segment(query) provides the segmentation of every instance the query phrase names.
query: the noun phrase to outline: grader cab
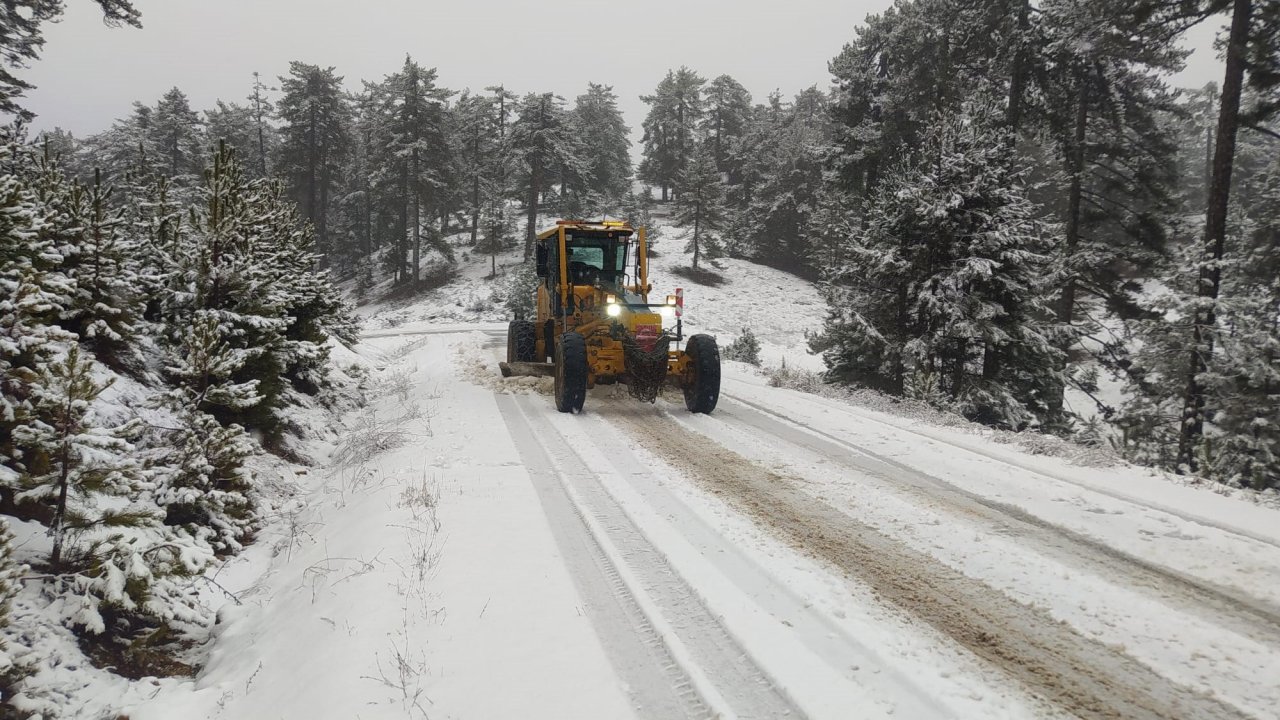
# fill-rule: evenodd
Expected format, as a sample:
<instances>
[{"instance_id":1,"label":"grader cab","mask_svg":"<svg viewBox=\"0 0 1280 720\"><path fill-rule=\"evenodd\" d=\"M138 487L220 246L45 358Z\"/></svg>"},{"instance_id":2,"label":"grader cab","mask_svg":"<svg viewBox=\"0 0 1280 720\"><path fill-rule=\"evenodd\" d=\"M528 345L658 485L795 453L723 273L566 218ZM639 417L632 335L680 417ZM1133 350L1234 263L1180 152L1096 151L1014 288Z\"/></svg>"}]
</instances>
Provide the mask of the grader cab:
<instances>
[{"instance_id":1,"label":"grader cab","mask_svg":"<svg viewBox=\"0 0 1280 720\"><path fill-rule=\"evenodd\" d=\"M679 294L665 297L662 303L650 303L645 230L617 221L592 222L560 220L555 227L539 234L536 240L537 291L535 319L518 318L509 324L507 361L499 364L503 376L536 375L555 377L555 403L560 412L580 412L590 387L619 383L627 385L631 397L653 403L667 384L682 389L687 409L695 413L711 413L717 405L720 380L720 360L715 338L697 333L684 341Z\"/></svg>"}]
</instances>

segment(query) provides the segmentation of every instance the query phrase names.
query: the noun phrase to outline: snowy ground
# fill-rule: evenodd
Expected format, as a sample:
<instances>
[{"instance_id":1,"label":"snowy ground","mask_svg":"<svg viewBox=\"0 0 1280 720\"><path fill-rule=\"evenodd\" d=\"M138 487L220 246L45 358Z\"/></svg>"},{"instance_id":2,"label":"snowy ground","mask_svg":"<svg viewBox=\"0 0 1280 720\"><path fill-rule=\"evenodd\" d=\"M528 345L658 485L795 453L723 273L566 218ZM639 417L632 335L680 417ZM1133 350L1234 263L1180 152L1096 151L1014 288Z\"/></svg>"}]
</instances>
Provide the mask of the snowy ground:
<instances>
[{"instance_id":1,"label":"snowy ground","mask_svg":"<svg viewBox=\"0 0 1280 720\"><path fill-rule=\"evenodd\" d=\"M712 416L690 416L676 397L640 405L613 388L593 389L581 416L555 413L546 379L500 379L496 367L506 336L498 311L467 310L486 290L474 277L417 302L371 309L367 338L345 362L366 367L375 385L371 407L353 413L323 467L300 478L300 500L251 551L224 569L217 581L239 599L224 606L210 660L195 682L164 681L151 699L136 691L121 699L129 718L777 718L1280 718L1280 587L1280 515L1275 509L1123 466L1087 467L1024 452L983 434L769 386L751 367L728 363L720 406ZM655 290L686 287L688 330L714 332L724 344L745 324L762 336L767 362L814 366L803 350L803 331L820 325L822 306L814 290L778 272L729 261L719 288L702 288L669 275L675 245L654 263Z\"/></svg>"}]
</instances>

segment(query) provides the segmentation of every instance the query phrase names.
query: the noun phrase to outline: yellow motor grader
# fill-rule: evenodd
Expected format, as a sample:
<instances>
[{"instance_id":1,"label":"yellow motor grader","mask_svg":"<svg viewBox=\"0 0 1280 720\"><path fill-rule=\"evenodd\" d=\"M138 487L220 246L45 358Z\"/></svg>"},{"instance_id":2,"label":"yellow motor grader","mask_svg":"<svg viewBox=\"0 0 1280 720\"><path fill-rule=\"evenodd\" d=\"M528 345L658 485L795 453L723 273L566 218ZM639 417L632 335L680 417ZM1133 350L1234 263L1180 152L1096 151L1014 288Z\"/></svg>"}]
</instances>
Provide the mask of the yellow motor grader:
<instances>
[{"instance_id":1,"label":"yellow motor grader","mask_svg":"<svg viewBox=\"0 0 1280 720\"><path fill-rule=\"evenodd\" d=\"M693 413L711 413L717 405L720 381L720 360L715 338L697 333L684 342L681 316L683 301L680 291L657 304L650 303L645 230L617 221L594 222L562 220L536 237L536 319L517 318L508 325L507 361L499 364L503 376L554 376L556 409L570 413L582 410L588 388L603 384L624 383L633 397L653 403L665 385L673 385L683 390L686 407Z\"/></svg>"}]
</instances>

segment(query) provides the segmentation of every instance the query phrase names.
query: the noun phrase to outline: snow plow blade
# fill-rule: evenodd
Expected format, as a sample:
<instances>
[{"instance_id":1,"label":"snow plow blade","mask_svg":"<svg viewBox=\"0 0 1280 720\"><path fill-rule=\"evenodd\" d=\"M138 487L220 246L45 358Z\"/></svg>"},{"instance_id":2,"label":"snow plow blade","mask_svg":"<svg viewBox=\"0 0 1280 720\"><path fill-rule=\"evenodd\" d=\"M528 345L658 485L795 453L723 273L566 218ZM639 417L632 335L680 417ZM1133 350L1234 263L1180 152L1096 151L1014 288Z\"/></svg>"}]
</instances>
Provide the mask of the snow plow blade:
<instances>
[{"instance_id":1,"label":"snow plow blade","mask_svg":"<svg viewBox=\"0 0 1280 720\"><path fill-rule=\"evenodd\" d=\"M502 377L525 376L552 377L555 373L555 364L547 363L525 362L500 362L499 365Z\"/></svg>"}]
</instances>

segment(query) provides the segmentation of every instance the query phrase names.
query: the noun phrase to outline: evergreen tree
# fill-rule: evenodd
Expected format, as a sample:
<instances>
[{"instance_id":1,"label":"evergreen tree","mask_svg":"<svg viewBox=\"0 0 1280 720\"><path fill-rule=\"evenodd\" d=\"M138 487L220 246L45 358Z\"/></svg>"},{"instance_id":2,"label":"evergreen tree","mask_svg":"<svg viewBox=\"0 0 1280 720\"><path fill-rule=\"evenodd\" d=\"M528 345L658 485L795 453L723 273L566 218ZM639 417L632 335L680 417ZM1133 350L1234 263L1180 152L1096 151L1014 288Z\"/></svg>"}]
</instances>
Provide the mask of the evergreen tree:
<instances>
[{"instance_id":1,"label":"evergreen tree","mask_svg":"<svg viewBox=\"0 0 1280 720\"><path fill-rule=\"evenodd\" d=\"M100 497L130 497L138 492L138 467L130 457L134 449L128 440L140 430L141 422L135 420L116 427L99 427L91 414L91 405L108 385L96 382L92 376L92 363L81 356L78 346L73 345L64 358L42 367L32 387L31 398L32 411L29 420L14 430L14 438L27 461L18 500L42 503L52 506L50 529L53 542L49 565L60 570L66 558L64 551L70 534L96 527L127 526L143 522L137 511L99 508Z\"/></svg>"},{"instance_id":2,"label":"evergreen tree","mask_svg":"<svg viewBox=\"0 0 1280 720\"><path fill-rule=\"evenodd\" d=\"M234 149L239 157L254 160L241 163L246 175L252 178L265 177L265 172L262 168L260 147L267 143L268 129L260 125L252 106L244 106L219 100L214 109L205 111L205 125L209 142L214 145L221 142Z\"/></svg>"},{"instance_id":3,"label":"evergreen tree","mask_svg":"<svg viewBox=\"0 0 1280 720\"><path fill-rule=\"evenodd\" d=\"M582 166L580 145L563 99L551 93L530 93L520 102L518 119L512 124L509 141L525 203L526 223L524 257L527 262L532 256L537 230L537 213L542 195L551 189L556 169L566 166L577 168Z\"/></svg>"},{"instance_id":4,"label":"evergreen tree","mask_svg":"<svg viewBox=\"0 0 1280 720\"><path fill-rule=\"evenodd\" d=\"M104 180L118 188L128 183L146 184L153 178L167 174L163 165L160 147L156 144L153 129L154 109L140 102L134 102L131 116L114 122L110 129L85 139L83 165L100 170L104 176Z\"/></svg>"},{"instance_id":5,"label":"evergreen tree","mask_svg":"<svg viewBox=\"0 0 1280 720\"><path fill-rule=\"evenodd\" d=\"M375 252L388 239L385 218L387 214L385 204L376 189L379 169L376 160L379 153L377 132L380 121L374 87L366 83L363 91L349 97L353 112L352 135L352 149L341 191L338 207L338 267L347 272L354 268L362 268L371 286ZM394 273L400 269L393 264L391 269ZM395 258L387 258L392 264Z\"/></svg>"},{"instance_id":6,"label":"evergreen tree","mask_svg":"<svg viewBox=\"0 0 1280 720\"><path fill-rule=\"evenodd\" d=\"M132 259L137 253L135 246L124 234L126 222L123 211L110 209L112 190L104 185L100 173L95 172L93 185L86 189L77 187L74 192L74 224L79 228L77 262L66 271L76 287L73 303L64 317L64 324L104 359L117 359L127 352L141 314L139 282Z\"/></svg>"},{"instance_id":7,"label":"evergreen tree","mask_svg":"<svg viewBox=\"0 0 1280 720\"><path fill-rule=\"evenodd\" d=\"M401 259L408 253L408 273L399 274L399 280L411 280L416 286L420 272L424 225L440 215L446 207L446 197L450 183L451 159L445 103L452 93L436 86L436 70L423 68L407 56L402 71L387 77L378 96L381 121L377 137L380 151L377 160L385 177L393 182L401 221L400 235L409 241L409 246L398 245L396 251ZM427 242L452 262L452 250L444 239L445 227L427 228Z\"/></svg>"},{"instance_id":8,"label":"evergreen tree","mask_svg":"<svg viewBox=\"0 0 1280 720\"><path fill-rule=\"evenodd\" d=\"M165 510L165 523L220 552L237 552L253 526L252 478L243 462L253 455L253 447L243 429L238 424L220 425L212 413L223 415L242 413L263 403L257 379L238 380L251 356L246 350L233 347L228 338L231 331L212 310L197 311L178 351L171 354L167 373L175 387L164 398L180 419L183 427L174 434L163 466L170 469L161 478L155 493L155 501Z\"/></svg>"},{"instance_id":9,"label":"evergreen tree","mask_svg":"<svg viewBox=\"0 0 1280 720\"><path fill-rule=\"evenodd\" d=\"M242 404L226 404L200 410L212 412L225 424L238 423L265 432L268 443L278 442L281 420L278 414L284 388L284 332L288 322L272 284L269 248L263 235L271 218L263 215L256 194L265 188L247 183L231 151L223 146L214 156L213 166L207 174L203 206L192 212L188 225L178 240L178 270L172 277L173 291L166 309L166 336L180 358L186 351L180 349L195 320L207 311L215 314L223 337L237 352L231 379L239 383L256 382L258 402ZM171 359L168 363L171 381L185 386L186 382L182 374L172 374L177 364Z\"/></svg>"},{"instance_id":10,"label":"evergreen tree","mask_svg":"<svg viewBox=\"0 0 1280 720\"><path fill-rule=\"evenodd\" d=\"M472 215L473 235L479 252L491 255L491 277L497 274L496 255L510 248L514 242L513 216L508 207L513 165L513 150L508 131L515 106L516 96L500 86L485 88L494 95L485 98L486 122L467 124L473 146L480 151L472 153L480 171L471 177L472 202L479 204L479 216ZM488 136L488 141L474 135L478 130ZM474 104L477 111L482 107L478 97Z\"/></svg>"},{"instance_id":11,"label":"evergreen tree","mask_svg":"<svg viewBox=\"0 0 1280 720\"><path fill-rule=\"evenodd\" d=\"M1200 446L1205 440L1205 424L1208 407L1207 375L1213 362L1215 340L1218 333L1218 303L1221 292L1228 225L1228 217L1238 133L1242 123L1241 102L1247 74L1250 84L1266 93L1256 107L1243 115L1243 122L1255 126L1280 112L1280 104L1270 94L1280 83L1280 55L1274 48L1280 40L1280 11L1264 5L1255 13L1254 0L1233 0L1225 66L1209 188L1203 249L1198 260L1197 302L1194 310L1187 382L1182 411L1178 453L1180 470L1195 472L1199 466ZM1273 308L1262 322L1272 321Z\"/></svg>"},{"instance_id":12,"label":"evergreen tree","mask_svg":"<svg viewBox=\"0 0 1280 720\"><path fill-rule=\"evenodd\" d=\"M195 183L203 169L206 142L203 127L198 114L191 107L185 94L175 87L166 92L159 101L151 118L149 129L153 145L160 153L159 160L170 178L184 185Z\"/></svg>"},{"instance_id":13,"label":"evergreen tree","mask_svg":"<svg viewBox=\"0 0 1280 720\"><path fill-rule=\"evenodd\" d=\"M699 126L703 116L702 88L706 80L685 66L675 71L669 71L657 87L655 93L641 99L651 107L642 125L644 146L642 163L639 168L640 179L661 189L662 201L667 201L670 196L669 192L695 153L699 138Z\"/></svg>"},{"instance_id":14,"label":"evergreen tree","mask_svg":"<svg viewBox=\"0 0 1280 720\"><path fill-rule=\"evenodd\" d=\"M962 100L979 95L997 95L1003 75L992 62L1002 57L1000 38L1019 39L1017 33L1001 29L998 24L1017 15L1008 11L1006 0L967 2L960 0L901 0L881 14L869 16L857 35L829 65L836 84L832 110L836 142L841 150L835 164L843 189L867 202L887 168L891 168L903 151L918 146L921 134L935 113L958 112Z\"/></svg>"},{"instance_id":15,"label":"evergreen tree","mask_svg":"<svg viewBox=\"0 0 1280 720\"><path fill-rule=\"evenodd\" d=\"M463 90L453 108L451 126L458 179L464 185L463 206L469 219L469 244L474 246L478 243L480 234L480 219L491 190L488 186L489 171L497 151L497 135L493 108L488 97Z\"/></svg>"},{"instance_id":16,"label":"evergreen tree","mask_svg":"<svg viewBox=\"0 0 1280 720\"><path fill-rule=\"evenodd\" d=\"M23 508L17 493L22 489L20 478L31 462L15 439L15 433L30 422L34 412L33 397L41 368L48 365L60 345L75 338L55 325L71 306L74 285L63 271L65 257L57 240L57 214L33 187L37 177L34 153L12 136L0 142L0 167L13 168L13 172L0 173L0 504L24 516L41 514L39 509ZM53 193L46 186L44 195Z\"/></svg>"},{"instance_id":17,"label":"evergreen tree","mask_svg":"<svg viewBox=\"0 0 1280 720\"><path fill-rule=\"evenodd\" d=\"M826 330L815 342L834 378L901 394L914 384L922 395L940 397L973 420L1010 428L1057 421L1047 400L1060 381L1055 370L1056 356L1045 321L1044 296L1051 280L1044 253L1047 232L1027 198L1011 145L998 129L1002 119L991 106L979 106L958 116L940 116L927 130L918 154L885 177L868 211L865 234L850 250L850 257L832 281Z\"/></svg>"},{"instance_id":18,"label":"evergreen tree","mask_svg":"<svg viewBox=\"0 0 1280 720\"><path fill-rule=\"evenodd\" d=\"M588 205L593 215L604 214L617 209L630 184L631 168L629 130L617 105L617 97L610 86L590 83L586 93L577 97L573 113L581 143L580 151L584 166L584 189L590 198Z\"/></svg>"},{"instance_id":19,"label":"evergreen tree","mask_svg":"<svg viewBox=\"0 0 1280 720\"><path fill-rule=\"evenodd\" d=\"M14 657L14 649L8 641L9 614L12 601L20 589L18 578L26 571L25 566L17 563L12 552L12 535L6 523L0 519L0 703L8 703L15 693L16 687L23 677L24 670Z\"/></svg>"},{"instance_id":20,"label":"evergreen tree","mask_svg":"<svg viewBox=\"0 0 1280 720\"><path fill-rule=\"evenodd\" d=\"M327 259L334 254L329 231L329 218L331 199L342 173L342 165L350 149L351 112L341 88L342 78L336 75L333 67L323 68L298 62L291 62L289 75L280 78L282 96L278 103L277 112L282 123L279 172L285 179L305 218L315 226L318 247L323 258Z\"/></svg>"},{"instance_id":21,"label":"evergreen tree","mask_svg":"<svg viewBox=\"0 0 1280 720\"><path fill-rule=\"evenodd\" d=\"M700 258L705 255L709 259L715 259L722 254L723 248L720 234L726 223L723 188L710 146L703 144L696 151L679 177L676 187L677 191L673 216L675 224L690 230L692 234L684 252L693 252L692 269L698 270Z\"/></svg>"},{"instance_id":22,"label":"evergreen tree","mask_svg":"<svg viewBox=\"0 0 1280 720\"><path fill-rule=\"evenodd\" d=\"M658 222L653 210L652 188L646 185L639 190L631 189L625 196L621 210L621 218L635 228L646 228L646 244L651 251L663 235L663 228Z\"/></svg>"},{"instance_id":23,"label":"evergreen tree","mask_svg":"<svg viewBox=\"0 0 1280 720\"><path fill-rule=\"evenodd\" d=\"M267 122L274 112L274 106L265 94L273 89L264 84L258 72L253 72L252 92L248 97L249 104L248 108L251 113L256 137L256 154L245 156L257 158L253 164L257 171L257 177L268 177L269 157L276 153L278 142L277 134L274 127Z\"/></svg>"},{"instance_id":24,"label":"evergreen tree","mask_svg":"<svg viewBox=\"0 0 1280 720\"><path fill-rule=\"evenodd\" d=\"M204 625L208 618L195 593L177 577L203 572L212 556L208 551L164 530L157 507L147 499L148 481L136 458L137 448L130 442L142 428L140 418L115 426L101 425L93 405L109 384L95 381L93 364L73 344L63 357L43 367L33 386L31 418L14 432L27 460L18 499L50 507L49 532L54 541L48 563L54 574L48 585L66 600L57 606L65 623L93 634L107 633L130 642L137 632L171 624Z\"/></svg>"},{"instance_id":25,"label":"evergreen tree","mask_svg":"<svg viewBox=\"0 0 1280 720\"><path fill-rule=\"evenodd\" d=\"M813 218L824 183L824 166L831 141L826 95L814 87L802 92L791 106L783 108L775 121L773 112L762 113L761 121L754 125L743 145L752 155L739 161L738 167L750 171L739 175L744 181L751 179L751 187L731 188L730 194L746 204L737 214L738 218L734 232L735 250L741 241L752 259L803 275L815 276L821 263L821 242L811 237Z\"/></svg>"},{"instance_id":26,"label":"evergreen tree","mask_svg":"<svg viewBox=\"0 0 1280 720\"><path fill-rule=\"evenodd\" d=\"M735 182L734 166L730 162L734 143L744 135L752 117L752 101L750 93L731 76L721 75L707 85L704 93L705 113L702 130L706 140L711 146L718 170L728 175L730 185Z\"/></svg>"}]
</instances>

